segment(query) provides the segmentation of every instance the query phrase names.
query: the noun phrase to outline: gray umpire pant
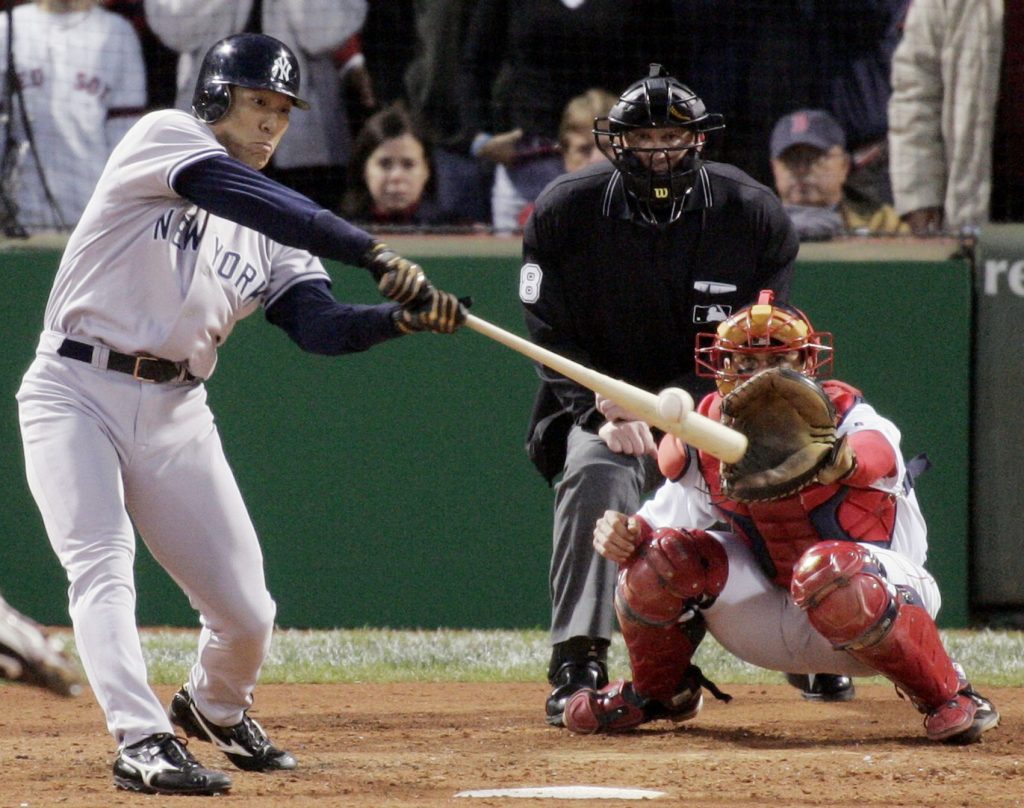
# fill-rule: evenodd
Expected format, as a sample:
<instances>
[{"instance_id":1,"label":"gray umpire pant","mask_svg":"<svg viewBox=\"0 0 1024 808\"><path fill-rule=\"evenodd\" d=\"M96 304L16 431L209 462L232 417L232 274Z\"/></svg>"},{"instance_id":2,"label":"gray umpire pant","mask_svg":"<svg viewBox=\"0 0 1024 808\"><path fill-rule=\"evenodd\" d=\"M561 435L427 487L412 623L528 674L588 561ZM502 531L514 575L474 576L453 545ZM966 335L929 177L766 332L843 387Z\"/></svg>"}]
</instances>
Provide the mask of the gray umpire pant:
<instances>
[{"instance_id":1,"label":"gray umpire pant","mask_svg":"<svg viewBox=\"0 0 1024 808\"><path fill-rule=\"evenodd\" d=\"M658 469L656 459L650 456L638 457L612 452L599 436L574 425L568 435L567 456L562 477L555 487L553 546L549 582L552 607L551 642L556 644L577 636L611 639L614 622L613 598L618 565L598 554L592 544L595 523L608 509L630 514L637 512L646 495L653 491L664 479Z\"/></svg>"}]
</instances>

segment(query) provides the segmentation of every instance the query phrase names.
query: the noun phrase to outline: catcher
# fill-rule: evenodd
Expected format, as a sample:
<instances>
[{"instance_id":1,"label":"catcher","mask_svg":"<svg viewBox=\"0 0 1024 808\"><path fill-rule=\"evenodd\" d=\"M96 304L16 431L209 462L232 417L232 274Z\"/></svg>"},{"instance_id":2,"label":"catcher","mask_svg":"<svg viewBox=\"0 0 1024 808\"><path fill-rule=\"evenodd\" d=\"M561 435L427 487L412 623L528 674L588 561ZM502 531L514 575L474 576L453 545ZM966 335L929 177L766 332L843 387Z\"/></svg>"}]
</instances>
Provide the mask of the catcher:
<instances>
[{"instance_id":1,"label":"catcher","mask_svg":"<svg viewBox=\"0 0 1024 808\"><path fill-rule=\"evenodd\" d=\"M859 390L839 381L814 382L832 367L832 335L816 331L798 309L773 304L771 292L762 292L758 302L735 313L697 343L696 361L702 375L712 375L719 390L700 401L699 412L745 432L751 445L741 462L728 466L668 436L659 444L658 463L668 479L635 516L608 510L595 525L594 549L621 565L615 593L616 612L629 654L634 679L576 693L565 706L565 726L576 733L619 732L661 717L679 721L695 718L703 704L702 687L728 701L691 661L706 631L744 662L790 674L830 671L847 676L885 675L924 716L925 735L935 742L972 743L1000 722L995 707L971 687L962 669L945 651L934 621L941 597L934 578L923 567L927 550L926 529L913 488L913 477L899 451L900 431L865 402ZM725 522L728 530L710 529Z\"/></svg>"}]
</instances>

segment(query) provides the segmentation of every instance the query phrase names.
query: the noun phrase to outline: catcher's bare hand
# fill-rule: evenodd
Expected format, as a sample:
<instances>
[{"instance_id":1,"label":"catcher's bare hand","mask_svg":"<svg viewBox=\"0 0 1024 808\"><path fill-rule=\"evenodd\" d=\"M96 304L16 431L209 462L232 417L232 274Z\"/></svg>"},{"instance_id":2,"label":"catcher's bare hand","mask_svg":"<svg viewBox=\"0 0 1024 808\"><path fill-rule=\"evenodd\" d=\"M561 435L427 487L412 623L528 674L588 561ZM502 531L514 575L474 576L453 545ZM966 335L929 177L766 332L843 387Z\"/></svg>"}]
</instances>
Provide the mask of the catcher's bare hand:
<instances>
[{"instance_id":1,"label":"catcher's bare hand","mask_svg":"<svg viewBox=\"0 0 1024 808\"><path fill-rule=\"evenodd\" d=\"M425 302L397 309L394 315L395 323L399 330L406 334L425 331L448 334L458 329L466 320L466 306L468 299L461 300L451 293L432 289L430 298Z\"/></svg>"},{"instance_id":2,"label":"catcher's bare hand","mask_svg":"<svg viewBox=\"0 0 1024 808\"><path fill-rule=\"evenodd\" d=\"M396 253L384 244L378 243L364 256L363 263L378 283L378 289L383 296L403 305L424 303L429 300L433 288L421 267Z\"/></svg>"},{"instance_id":3,"label":"catcher's bare hand","mask_svg":"<svg viewBox=\"0 0 1024 808\"><path fill-rule=\"evenodd\" d=\"M608 421L599 428L598 434L606 444L612 452L634 456L656 455L657 447L649 426L643 421Z\"/></svg>"},{"instance_id":4,"label":"catcher's bare hand","mask_svg":"<svg viewBox=\"0 0 1024 808\"><path fill-rule=\"evenodd\" d=\"M596 523L593 538L594 549L601 555L620 564L624 563L633 553L642 536L642 523L637 517L630 517L623 513L607 510Z\"/></svg>"}]
</instances>

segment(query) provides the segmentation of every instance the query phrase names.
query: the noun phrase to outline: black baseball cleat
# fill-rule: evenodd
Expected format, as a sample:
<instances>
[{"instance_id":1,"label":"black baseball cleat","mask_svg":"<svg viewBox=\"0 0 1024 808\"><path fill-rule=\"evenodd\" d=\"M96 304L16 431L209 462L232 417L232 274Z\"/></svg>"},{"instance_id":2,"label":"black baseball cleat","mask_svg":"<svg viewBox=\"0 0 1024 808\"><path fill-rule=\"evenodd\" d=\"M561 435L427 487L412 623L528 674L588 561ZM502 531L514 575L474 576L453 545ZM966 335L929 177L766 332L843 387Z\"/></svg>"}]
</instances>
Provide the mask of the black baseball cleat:
<instances>
[{"instance_id":1,"label":"black baseball cleat","mask_svg":"<svg viewBox=\"0 0 1024 808\"><path fill-rule=\"evenodd\" d=\"M853 699L855 695L855 687L850 677L832 674L786 674L787 683L801 690L801 696L807 700L827 702L845 702Z\"/></svg>"},{"instance_id":2,"label":"black baseball cleat","mask_svg":"<svg viewBox=\"0 0 1024 808\"><path fill-rule=\"evenodd\" d=\"M122 747L113 765L114 783L116 788L149 794L190 795L216 795L226 793L232 786L230 778L223 772L203 768L187 749L184 741L167 732L150 736L130 746Z\"/></svg>"},{"instance_id":3,"label":"black baseball cleat","mask_svg":"<svg viewBox=\"0 0 1024 808\"><path fill-rule=\"evenodd\" d=\"M185 686L172 699L168 714L171 721L185 731L187 735L212 744L225 754L236 767L243 770L260 772L295 769L298 763L291 754L274 746L260 725L245 713L241 722L226 728L215 724L202 715Z\"/></svg>"},{"instance_id":4,"label":"black baseball cleat","mask_svg":"<svg viewBox=\"0 0 1024 808\"><path fill-rule=\"evenodd\" d=\"M590 660L583 662L566 662L559 667L553 678L554 688L546 700L546 720L548 724L559 727L564 726L564 713L566 704L576 692L586 689L598 691L608 684L606 664L600 660Z\"/></svg>"}]
</instances>

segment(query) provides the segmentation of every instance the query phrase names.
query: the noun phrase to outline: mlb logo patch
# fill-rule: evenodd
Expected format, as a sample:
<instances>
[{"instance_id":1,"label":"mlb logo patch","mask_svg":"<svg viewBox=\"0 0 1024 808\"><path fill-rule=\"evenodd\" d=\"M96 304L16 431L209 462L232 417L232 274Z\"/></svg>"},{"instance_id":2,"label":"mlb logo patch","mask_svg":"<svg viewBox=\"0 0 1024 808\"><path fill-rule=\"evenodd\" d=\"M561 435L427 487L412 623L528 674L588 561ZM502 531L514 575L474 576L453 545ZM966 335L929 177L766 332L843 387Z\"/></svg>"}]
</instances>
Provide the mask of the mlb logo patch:
<instances>
[{"instance_id":1,"label":"mlb logo patch","mask_svg":"<svg viewBox=\"0 0 1024 808\"><path fill-rule=\"evenodd\" d=\"M715 322L720 322L725 320L732 314L732 307L727 305L698 306L693 307L693 322L699 324L703 324Z\"/></svg>"}]
</instances>

